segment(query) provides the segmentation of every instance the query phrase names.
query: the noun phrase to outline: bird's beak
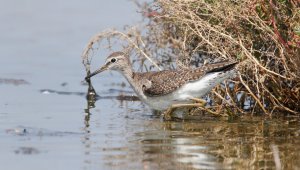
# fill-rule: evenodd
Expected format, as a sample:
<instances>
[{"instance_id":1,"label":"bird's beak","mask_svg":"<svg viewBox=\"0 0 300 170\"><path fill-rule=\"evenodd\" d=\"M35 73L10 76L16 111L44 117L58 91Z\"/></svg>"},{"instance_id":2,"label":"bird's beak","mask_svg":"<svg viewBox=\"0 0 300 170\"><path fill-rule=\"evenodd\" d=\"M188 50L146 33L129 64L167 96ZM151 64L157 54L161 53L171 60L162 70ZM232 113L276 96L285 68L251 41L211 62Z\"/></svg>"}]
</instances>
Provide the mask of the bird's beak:
<instances>
[{"instance_id":1,"label":"bird's beak","mask_svg":"<svg viewBox=\"0 0 300 170\"><path fill-rule=\"evenodd\" d=\"M108 67L109 66L105 65L103 66L99 69L86 76L85 78L86 82L88 80L95 75L104 71L108 69Z\"/></svg>"}]
</instances>

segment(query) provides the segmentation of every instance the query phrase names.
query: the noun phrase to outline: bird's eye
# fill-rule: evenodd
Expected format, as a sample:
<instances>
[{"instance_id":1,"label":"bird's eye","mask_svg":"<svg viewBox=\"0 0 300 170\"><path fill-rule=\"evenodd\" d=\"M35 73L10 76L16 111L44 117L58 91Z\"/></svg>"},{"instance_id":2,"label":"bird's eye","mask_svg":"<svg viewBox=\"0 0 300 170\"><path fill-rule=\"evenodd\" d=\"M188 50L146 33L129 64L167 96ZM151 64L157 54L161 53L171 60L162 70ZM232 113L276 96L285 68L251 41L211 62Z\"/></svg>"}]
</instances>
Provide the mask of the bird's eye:
<instances>
[{"instance_id":1,"label":"bird's eye","mask_svg":"<svg viewBox=\"0 0 300 170\"><path fill-rule=\"evenodd\" d=\"M112 58L111 61L112 63L116 62L116 58Z\"/></svg>"}]
</instances>

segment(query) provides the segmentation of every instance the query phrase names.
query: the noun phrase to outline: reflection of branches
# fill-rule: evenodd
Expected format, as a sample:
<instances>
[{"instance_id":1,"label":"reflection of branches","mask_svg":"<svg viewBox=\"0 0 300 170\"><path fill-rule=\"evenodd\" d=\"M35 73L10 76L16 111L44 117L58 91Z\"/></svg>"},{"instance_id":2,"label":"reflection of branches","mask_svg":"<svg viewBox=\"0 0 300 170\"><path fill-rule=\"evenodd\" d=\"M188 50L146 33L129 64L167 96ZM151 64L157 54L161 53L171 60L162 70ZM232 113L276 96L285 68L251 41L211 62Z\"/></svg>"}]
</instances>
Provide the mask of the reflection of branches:
<instances>
[{"instance_id":1,"label":"reflection of branches","mask_svg":"<svg viewBox=\"0 0 300 170\"><path fill-rule=\"evenodd\" d=\"M88 89L86 97L87 101L87 106L85 110L85 115L84 122L85 128L89 134L89 130L87 130L89 127L90 116L91 114L90 110L91 108L95 108L95 103L97 99L97 95L96 92L93 87L90 80L87 80L88 84Z\"/></svg>"},{"instance_id":2,"label":"reflection of branches","mask_svg":"<svg viewBox=\"0 0 300 170\"><path fill-rule=\"evenodd\" d=\"M88 83L88 89L86 97L87 101L87 108L85 110L86 113L90 113L90 108L94 108L95 107L95 103L97 99L97 95L98 96L96 92L93 87L90 79L86 80Z\"/></svg>"},{"instance_id":3,"label":"reflection of branches","mask_svg":"<svg viewBox=\"0 0 300 170\"><path fill-rule=\"evenodd\" d=\"M87 106L85 110L83 111L85 111L84 124L85 125L84 128L87 133L91 132L88 129L90 125L89 123L90 119L91 112L90 111L91 108L95 108L95 103L97 99L97 95L92 85L90 80L87 80L88 84L88 89L86 97L87 101Z\"/></svg>"},{"instance_id":4,"label":"reflection of branches","mask_svg":"<svg viewBox=\"0 0 300 170\"><path fill-rule=\"evenodd\" d=\"M291 160L299 160L299 155L294 146L298 144L297 136L291 135L297 132L298 128L297 124L293 125L284 123L272 122L268 122L268 126L265 126L265 120L256 119L250 118L250 122L246 117L242 120L231 120L231 123L220 121L208 121L208 120L197 122L163 122L160 130L165 134L162 138L149 135L145 132L141 142L143 145L143 149L149 152L160 151L159 159L164 160L165 152L172 153L173 157L179 156L179 159L189 156L189 163L193 165L201 164L200 160L192 159L197 156L190 153L196 153L216 156L219 162L231 169L249 169L249 167L255 167L252 169L269 168L274 169L278 167L286 167L283 169L292 169L300 164L291 164ZM192 151L188 149L194 146L206 148ZM285 142L280 142L283 137L285 141L292 141L288 146ZM270 148L270 143L277 143L278 147L272 144ZM164 142L164 145L155 145L155 144ZM299 119L298 118L289 120L292 122ZM280 150L280 147L284 147L286 151ZM284 135L278 138L278 133Z\"/></svg>"},{"instance_id":5,"label":"reflection of branches","mask_svg":"<svg viewBox=\"0 0 300 170\"><path fill-rule=\"evenodd\" d=\"M90 127L90 118L91 114L90 109L95 107L95 104L97 95L89 79L88 82L88 89L86 97L87 101L87 105L85 110L84 121L84 128L83 126L84 135L82 141L82 142L84 145L85 150L84 153L86 156L90 154L91 143L90 138L91 134ZM85 162L89 162L89 160L85 160ZM87 157L86 159L88 159Z\"/></svg>"}]
</instances>

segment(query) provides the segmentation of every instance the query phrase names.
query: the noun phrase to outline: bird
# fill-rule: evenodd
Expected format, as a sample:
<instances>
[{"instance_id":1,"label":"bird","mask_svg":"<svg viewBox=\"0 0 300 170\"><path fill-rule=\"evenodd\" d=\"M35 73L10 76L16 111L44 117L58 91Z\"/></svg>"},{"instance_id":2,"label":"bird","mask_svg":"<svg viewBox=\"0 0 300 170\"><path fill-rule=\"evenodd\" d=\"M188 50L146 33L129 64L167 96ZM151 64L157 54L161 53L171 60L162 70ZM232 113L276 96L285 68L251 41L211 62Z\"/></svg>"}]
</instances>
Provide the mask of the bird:
<instances>
[{"instance_id":1,"label":"bird","mask_svg":"<svg viewBox=\"0 0 300 170\"><path fill-rule=\"evenodd\" d=\"M85 77L86 82L90 80L90 78L104 71L109 70L117 71L125 77L140 100L149 106L151 109L159 111L165 111L164 118L166 119L170 119L170 115L173 110L179 106L187 106L194 101L205 103L205 100L200 99L212 90L217 85L227 79L235 75L236 71L235 67L238 61L230 61L228 60L210 64L206 64L201 67L185 69L165 70L161 71L139 72L134 71L128 54L120 51L109 54L105 61L105 64L95 71Z\"/></svg>"}]
</instances>

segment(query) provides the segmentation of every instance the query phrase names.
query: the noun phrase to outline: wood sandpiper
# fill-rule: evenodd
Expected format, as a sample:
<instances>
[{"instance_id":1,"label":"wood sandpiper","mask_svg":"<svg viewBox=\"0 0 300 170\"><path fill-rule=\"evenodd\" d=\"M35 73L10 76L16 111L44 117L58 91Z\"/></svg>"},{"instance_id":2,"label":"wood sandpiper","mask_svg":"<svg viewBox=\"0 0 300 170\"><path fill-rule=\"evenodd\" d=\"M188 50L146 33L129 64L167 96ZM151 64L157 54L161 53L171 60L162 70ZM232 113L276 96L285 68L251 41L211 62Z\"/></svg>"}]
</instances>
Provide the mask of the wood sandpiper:
<instances>
[{"instance_id":1,"label":"wood sandpiper","mask_svg":"<svg viewBox=\"0 0 300 170\"><path fill-rule=\"evenodd\" d=\"M170 119L170 116L173 110L181 106L197 106L190 103L194 101L205 103L205 101L200 98L207 94L214 87L226 79L234 75L235 71L234 66L238 63L235 61L225 61L211 64L207 64L199 68L191 69L182 69L147 72L143 73L139 72L134 72L128 55L122 52L114 52L106 58L105 64L100 68L86 77L85 79L88 80L93 76L106 70L114 70L120 72L127 80L141 101L147 104L152 109L162 111L167 110L164 115L164 119Z\"/></svg>"}]
</instances>

